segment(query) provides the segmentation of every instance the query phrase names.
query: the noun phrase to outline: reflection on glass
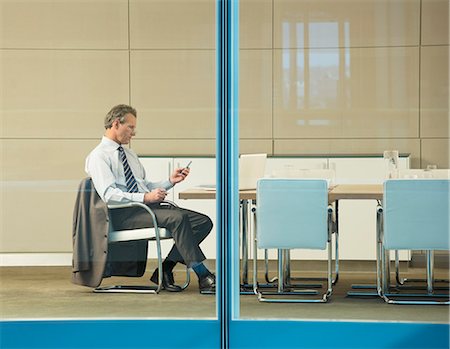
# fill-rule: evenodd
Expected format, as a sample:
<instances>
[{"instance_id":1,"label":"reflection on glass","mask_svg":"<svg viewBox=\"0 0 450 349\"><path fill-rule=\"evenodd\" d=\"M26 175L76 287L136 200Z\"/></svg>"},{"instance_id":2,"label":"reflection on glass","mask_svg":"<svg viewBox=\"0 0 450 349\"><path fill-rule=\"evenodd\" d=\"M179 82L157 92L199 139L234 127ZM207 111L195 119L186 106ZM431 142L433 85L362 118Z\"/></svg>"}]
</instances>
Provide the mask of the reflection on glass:
<instances>
[{"instance_id":1,"label":"reflection on glass","mask_svg":"<svg viewBox=\"0 0 450 349\"><path fill-rule=\"evenodd\" d=\"M283 91L282 96L284 109L289 109L294 105L296 110L337 108L339 99L339 81L341 64L345 65L345 70L347 77L350 73L349 60L349 53L342 57L343 52L339 49L340 45L339 36L339 27L337 22L317 22L309 23L305 33L305 23L298 22L292 24L286 21L282 23L283 33L283 45L282 60ZM305 44L314 47L323 37L327 37L327 47L334 47L334 49L306 49ZM308 124L312 126L330 126L330 120L311 120ZM291 33L294 34L297 49L288 48L291 38ZM305 124L302 120L297 120L297 125ZM348 41L348 33L343 40ZM290 30L295 27L295 31ZM295 77L294 81L290 80Z\"/></svg>"},{"instance_id":2,"label":"reflection on glass","mask_svg":"<svg viewBox=\"0 0 450 349\"><path fill-rule=\"evenodd\" d=\"M308 41L310 47L316 47L320 46L325 47L339 47L340 42L339 37L339 26L338 22L322 22L318 21L309 23L308 27L309 31L309 36Z\"/></svg>"},{"instance_id":3,"label":"reflection on glass","mask_svg":"<svg viewBox=\"0 0 450 349\"><path fill-rule=\"evenodd\" d=\"M273 73L273 86L265 86L272 89L273 102L271 126L273 130L271 139L274 157L269 159L268 164L275 164L270 173L284 173L291 177L293 162L303 160L301 154L354 152L361 153L366 149L359 149L359 140L364 138L364 146L371 152L379 152L379 144L389 149L399 138L417 140L419 120L418 115L421 64L419 57L424 58L425 47L419 47L421 34L419 25L422 14L420 1L397 0L337 1L278 0L272 2L272 20L250 17L245 19L256 28L272 29L272 50L273 64L270 70L265 67L260 70ZM362 299L350 301L365 310L363 315L342 309L335 312L326 307L283 304L269 308L266 304L257 304L253 296L241 296L241 317L275 318L342 319L379 319L396 318L395 312L390 310L380 318L375 309ZM371 206L377 205L375 200L369 203L354 202L340 205L344 216L341 222L342 250L347 252L344 263L350 269L357 267L350 260L359 259L363 250L374 250L374 236L353 235L352 229L361 223L361 231L376 231L370 218L366 219L353 211L352 207L362 207L364 217L371 217ZM312 256L302 251L295 251L292 255L292 277L316 277L318 268L325 262L323 256ZM363 260L366 280L358 280L355 273L346 274L339 281L341 285L337 294L332 296L345 302L345 295L353 281L373 283L373 261ZM260 274L259 281L263 284L277 275L277 252L269 251L269 275ZM445 321L445 311L438 310L433 314L434 320ZM345 159L345 168L339 170L353 173L350 159ZM419 313L410 314L416 321L422 318ZM261 270L264 266L264 254L258 257L261 262ZM357 164L359 171L367 170L364 165ZM269 50L266 46L252 49L264 51ZM252 80L249 76L241 75L241 80ZM302 280L309 284L314 281ZM310 168L306 165L300 169Z\"/></svg>"},{"instance_id":4,"label":"reflection on glass","mask_svg":"<svg viewBox=\"0 0 450 349\"><path fill-rule=\"evenodd\" d=\"M274 103L275 107L274 122L283 137L299 137L350 136L354 137L371 136L381 137L388 124L389 135L407 136L415 130L413 121L417 116L417 89L410 87L418 84L418 75L415 66L418 62L418 50L407 47L391 47L358 48L346 46L349 41L350 23L320 22L310 24L283 22L283 28L287 35L302 35L303 40L296 39L296 43L305 44L304 48L285 47L281 49L281 67L275 66L275 73L280 73L280 95L275 94ZM333 33L327 37L327 47L315 47L309 41L315 41L324 33ZM300 120L316 120L315 119L329 121L303 124ZM291 128L292 122L296 125L308 125L304 128ZM298 28L294 33L293 27ZM286 40L286 44L293 41Z\"/></svg>"},{"instance_id":5,"label":"reflection on glass","mask_svg":"<svg viewBox=\"0 0 450 349\"><path fill-rule=\"evenodd\" d=\"M309 76L310 80L309 85L309 109L336 109L338 100L339 66L339 51L333 50L311 50L309 60Z\"/></svg>"}]
</instances>

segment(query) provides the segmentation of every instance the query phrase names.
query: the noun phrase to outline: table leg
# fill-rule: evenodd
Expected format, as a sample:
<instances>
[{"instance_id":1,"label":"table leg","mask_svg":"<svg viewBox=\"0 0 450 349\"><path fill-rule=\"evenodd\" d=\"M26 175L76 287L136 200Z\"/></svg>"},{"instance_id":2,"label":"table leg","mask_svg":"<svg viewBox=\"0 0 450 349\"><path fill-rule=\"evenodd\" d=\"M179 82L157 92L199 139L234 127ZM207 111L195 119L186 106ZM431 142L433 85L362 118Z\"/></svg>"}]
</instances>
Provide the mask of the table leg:
<instances>
[{"instance_id":1,"label":"table leg","mask_svg":"<svg viewBox=\"0 0 450 349\"><path fill-rule=\"evenodd\" d=\"M373 296L377 297L381 295L381 262L381 240L382 218L382 211L379 209L377 209L377 217L376 240L376 284L374 285L371 284L367 285L352 285L352 289L372 289L376 291L368 292L351 291L347 292L347 296Z\"/></svg>"},{"instance_id":2,"label":"table leg","mask_svg":"<svg viewBox=\"0 0 450 349\"><path fill-rule=\"evenodd\" d=\"M242 243L241 247L242 253L242 284L247 286L248 282L248 200L242 200L241 203L242 227L241 225L242 233Z\"/></svg>"}]
</instances>

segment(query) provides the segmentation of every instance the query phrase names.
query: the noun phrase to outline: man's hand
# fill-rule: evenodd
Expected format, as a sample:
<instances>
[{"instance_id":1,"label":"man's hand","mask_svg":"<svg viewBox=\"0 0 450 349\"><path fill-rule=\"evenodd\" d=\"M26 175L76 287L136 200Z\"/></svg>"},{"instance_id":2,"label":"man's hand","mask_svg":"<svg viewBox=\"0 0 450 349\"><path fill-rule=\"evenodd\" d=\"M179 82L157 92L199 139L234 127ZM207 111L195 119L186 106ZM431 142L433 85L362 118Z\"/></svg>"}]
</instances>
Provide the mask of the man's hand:
<instances>
[{"instance_id":1,"label":"man's hand","mask_svg":"<svg viewBox=\"0 0 450 349\"><path fill-rule=\"evenodd\" d=\"M144 203L156 203L165 200L167 193L168 192L164 189L162 188L159 188L155 189L150 192L145 193L144 198Z\"/></svg>"},{"instance_id":2,"label":"man's hand","mask_svg":"<svg viewBox=\"0 0 450 349\"><path fill-rule=\"evenodd\" d=\"M188 175L190 171L190 169L188 168L176 168L172 174L171 175L169 179L172 184L176 184L184 180Z\"/></svg>"}]
</instances>

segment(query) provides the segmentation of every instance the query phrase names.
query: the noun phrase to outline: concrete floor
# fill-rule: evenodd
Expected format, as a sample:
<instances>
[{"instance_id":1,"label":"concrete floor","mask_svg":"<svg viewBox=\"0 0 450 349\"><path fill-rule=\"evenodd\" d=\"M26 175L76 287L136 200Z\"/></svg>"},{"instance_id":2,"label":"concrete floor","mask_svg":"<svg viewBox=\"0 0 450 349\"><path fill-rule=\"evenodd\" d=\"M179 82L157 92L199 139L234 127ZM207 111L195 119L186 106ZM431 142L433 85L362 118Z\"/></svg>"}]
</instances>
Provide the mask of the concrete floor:
<instances>
[{"instance_id":1,"label":"concrete floor","mask_svg":"<svg viewBox=\"0 0 450 349\"><path fill-rule=\"evenodd\" d=\"M1 267L0 272L1 289L0 296L0 315L3 320L12 319L81 319L88 318L214 318L216 314L215 296L199 294L197 280L194 274L190 286L182 293L171 293L163 291L159 295L145 294L94 294L90 288L75 285L70 282L71 267ZM341 272L339 281L329 302L325 304L271 304L258 302L255 295L241 295L240 315L244 318L271 318L319 320L320 319L344 321L348 320L369 321L393 321L449 323L449 306L390 305L375 297L349 298L346 294L353 283L373 283L375 276L372 267L354 265L348 268L341 262ZM122 278L116 277L104 280L103 285L119 283L144 285L150 283L148 279L154 269L149 267L143 278ZM417 269L405 269L402 275L406 277L417 276ZM436 270L436 277L448 277L448 269ZM184 271L177 268L175 275L180 284L184 276ZM322 276L323 274L309 272L309 275Z\"/></svg>"}]
</instances>

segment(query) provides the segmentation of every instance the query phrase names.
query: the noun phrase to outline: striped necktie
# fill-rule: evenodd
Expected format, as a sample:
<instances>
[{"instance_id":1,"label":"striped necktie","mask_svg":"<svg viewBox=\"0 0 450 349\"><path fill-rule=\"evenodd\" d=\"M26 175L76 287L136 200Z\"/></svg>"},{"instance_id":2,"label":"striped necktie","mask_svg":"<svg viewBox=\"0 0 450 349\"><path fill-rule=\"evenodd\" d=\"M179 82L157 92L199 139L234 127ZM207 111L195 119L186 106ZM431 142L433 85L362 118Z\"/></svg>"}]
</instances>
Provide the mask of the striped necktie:
<instances>
[{"instance_id":1,"label":"striped necktie","mask_svg":"<svg viewBox=\"0 0 450 349\"><path fill-rule=\"evenodd\" d=\"M119 154L123 165L126 181L128 192L138 192L138 188L136 180L128 163L125 152L123 148L124 147L119 146L118 151L119 149Z\"/></svg>"}]
</instances>

